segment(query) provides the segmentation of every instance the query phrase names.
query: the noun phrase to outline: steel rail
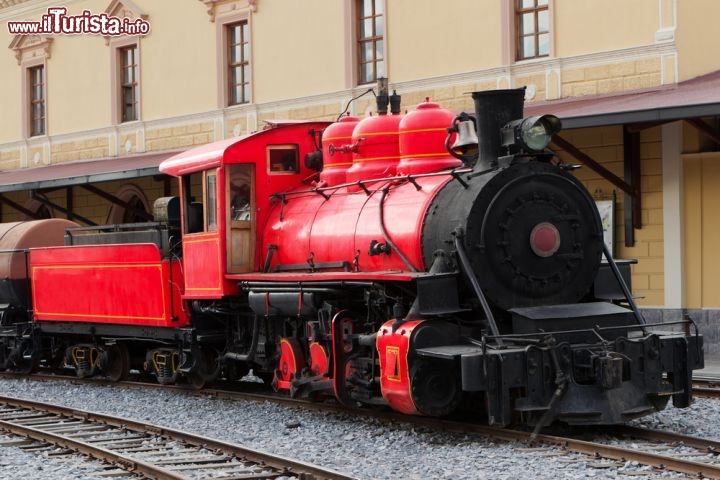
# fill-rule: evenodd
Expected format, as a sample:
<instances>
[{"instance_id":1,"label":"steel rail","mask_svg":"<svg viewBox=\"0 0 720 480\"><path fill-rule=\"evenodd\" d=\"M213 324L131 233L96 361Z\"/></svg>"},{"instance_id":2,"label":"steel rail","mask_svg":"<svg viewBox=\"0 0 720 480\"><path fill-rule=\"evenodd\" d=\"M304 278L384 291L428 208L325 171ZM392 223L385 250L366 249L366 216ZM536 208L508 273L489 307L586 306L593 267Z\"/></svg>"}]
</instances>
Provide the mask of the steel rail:
<instances>
[{"instance_id":1,"label":"steel rail","mask_svg":"<svg viewBox=\"0 0 720 480\"><path fill-rule=\"evenodd\" d=\"M720 389L716 388L702 387L693 387L693 395L700 397L709 398L720 399Z\"/></svg>"},{"instance_id":2,"label":"steel rail","mask_svg":"<svg viewBox=\"0 0 720 480\"><path fill-rule=\"evenodd\" d=\"M188 478L182 475L134 458L84 442L43 430L6 421L0 419L0 430L42 442L48 443L72 450L93 458L107 462L130 472L140 473L150 478L174 480L184 480Z\"/></svg>"},{"instance_id":3,"label":"steel rail","mask_svg":"<svg viewBox=\"0 0 720 480\"><path fill-rule=\"evenodd\" d=\"M642 464L705 478L720 479L720 465L713 465L695 461L647 452L639 451L634 449L615 446L562 437L547 435L537 435L536 440L546 444L551 444L577 452L616 460L629 461L636 461Z\"/></svg>"},{"instance_id":4,"label":"steel rail","mask_svg":"<svg viewBox=\"0 0 720 480\"><path fill-rule=\"evenodd\" d=\"M636 461L641 464L692 475L696 475L702 478L720 479L720 464L714 465L642 451L638 451L634 448L627 448L566 437L544 434L533 435L531 432L495 427L461 424L457 422L446 422L445 429L465 433L476 433L500 440L535 443L559 447L566 450L591 456L624 461ZM620 426L617 432L622 435L668 442L682 442L686 445L714 454L716 449L720 450L720 442L667 432ZM434 421L420 416L423 425L430 426ZM442 420L435 419L434 424L442 423Z\"/></svg>"},{"instance_id":5,"label":"steel rail","mask_svg":"<svg viewBox=\"0 0 720 480\"><path fill-rule=\"evenodd\" d=\"M638 438L653 441L657 441L669 443L681 442L682 444L711 453L720 453L720 441L671 432L656 430L652 430L629 426L620 426L615 429L615 433L622 436Z\"/></svg>"},{"instance_id":6,"label":"steel rail","mask_svg":"<svg viewBox=\"0 0 720 480\"><path fill-rule=\"evenodd\" d=\"M702 378L693 377L693 394L700 397L720 399L720 379L713 377Z\"/></svg>"},{"instance_id":7,"label":"steel rail","mask_svg":"<svg viewBox=\"0 0 720 480\"><path fill-rule=\"evenodd\" d=\"M220 452L230 456L271 468L277 471L271 478L281 472L286 475L297 475L303 478L330 480L353 480L350 476L312 464L276 455L214 439L178 430L98 413L7 396L0 396L0 404L21 408L27 408L37 411L110 426L128 431L145 433L179 442L206 450ZM0 429L37 440L50 443L74 450L116 465L126 470L141 473L151 478L174 479L184 479L189 478L178 473L139 459L81 441L72 439L36 428L17 424L10 421L0 420Z\"/></svg>"},{"instance_id":8,"label":"steel rail","mask_svg":"<svg viewBox=\"0 0 720 480\"><path fill-rule=\"evenodd\" d=\"M461 433L475 433L500 440L540 444L559 447L565 450L596 457L625 461L636 461L641 464L705 478L720 479L720 464L714 465L654 453L639 451L634 448L627 448L566 437L544 434L533 435L531 432L497 427L463 424L459 422L451 422L425 417L413 417L411 422L426 426L434 426ZM619 434L635 437L670 442L682 442L686 445L714 454L717 448L720 452L720 442L667 432L620 426L617 430Z\"/></svg>"}]
</instances>

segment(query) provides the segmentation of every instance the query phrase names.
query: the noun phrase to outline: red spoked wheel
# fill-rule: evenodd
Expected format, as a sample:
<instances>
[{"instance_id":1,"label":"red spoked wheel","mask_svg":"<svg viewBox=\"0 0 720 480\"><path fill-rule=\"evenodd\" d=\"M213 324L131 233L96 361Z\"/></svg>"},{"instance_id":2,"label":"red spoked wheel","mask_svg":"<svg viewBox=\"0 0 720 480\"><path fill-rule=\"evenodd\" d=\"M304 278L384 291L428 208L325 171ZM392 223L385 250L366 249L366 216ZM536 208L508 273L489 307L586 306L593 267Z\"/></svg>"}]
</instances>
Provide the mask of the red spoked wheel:
<instances>
[{"instance_id":1,"label":"red spoked wheel","mask_svg":"<svg viewBox=\"0 0 720 480\"><path fill-rule=\"evenodd\" d=\"M328 369L328 356L324 347L316 342L312 342L309 347L310 353L310 369L313 376L321 376L326 374Z\"/></svg>"},{"instance_id":2,"label":"red spoked wheel","mask_svg":"<svg viewBox=\"0 0 720 480\"><path fill-rule=\"evenodd\" d=\"M291 390L291 383L297 372L303 368L305 364L305 358L299 343L295 338L282 338L280 341L280 355L273 382L273 387L277 390Z\"/></svg>"}]
</instances>

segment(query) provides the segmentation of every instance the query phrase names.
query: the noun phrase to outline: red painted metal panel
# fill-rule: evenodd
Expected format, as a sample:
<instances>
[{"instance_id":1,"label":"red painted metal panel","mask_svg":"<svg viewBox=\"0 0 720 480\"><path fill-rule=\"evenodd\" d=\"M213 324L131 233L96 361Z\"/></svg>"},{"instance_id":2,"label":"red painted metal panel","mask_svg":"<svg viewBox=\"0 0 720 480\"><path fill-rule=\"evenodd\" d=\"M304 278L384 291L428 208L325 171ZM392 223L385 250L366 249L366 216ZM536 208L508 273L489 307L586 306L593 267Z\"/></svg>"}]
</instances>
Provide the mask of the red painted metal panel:
<instances>
[{"instance_id":1,"label":"red painted metal panel","mask_svg":"<svg viewBox=\"0 0 720 480\"><path fill-rule=\"evenodd\" d=\"M462 162L449 154L445 147L445 142L448 135L447 128L453 124L455 116L451 111L440 107L440 105L426 99L426 101L418 105L416 109L406 114L399 124L399 144L401 159L397 166L398 175L419 174L439 171L444 169L462 167ZM451 136L451 142L455 141L455 136Z\"/></svg>"},{"instance_id":2,"label":"red painted metal panel","mask_svg":"<svg viewBox=\"0 0 720 480\"><path fill-rule=\"evenodd\" d=\"M421 320L406 322L398 329L394 331L392 327L394 320L385 323L379 330L376 343L380 365L380 383L383 397L391 408L402 413L411 414L419 414L412 399L407 355L410 347L410 338L415 328L424 321Z\"/></svg>"},{"instance_id":3,"label":"red painted metal panel","mask_svg":"<svg viewBox=\"0 0 720 480\"><path fill-rule=\"evenodd\" d=\"M359 118L347 116L341 118L335 123L328 126L323 133L322 140L323 162L323 168L319 175L320 181L318 182L324 186L332 186L342 184L346 182L346 171L353 164L352 153L350 146L352 142L352 134L353 130L359 121Z\"/></svg>"},{"instance_id":4,"label":"red painted metal panel","mask_svg":"<svg viewBox=\"0 0 720 480\"><path fill-rule=\"evenodd\" d=\"M219 232L185 235L183 241L183 250L185 286L185 297L190 298L220 298L223 293L223 281L225 265L225 256Z\"/></svg>"},{"instance_id":5,"label":"red painted metal panel","mask_svg":"<svg viewBox=\"0 0 720 480\"><path fill-rule=\"evenodd\" d=\"M75 321L163 327L179 327L187 325L188 320L181 307L182 270L180 263L162 259L156 244L133 244L129 245L106 245L55 247L30 250L30 267L35 318L39 321Z\"/></svg>"},{"instance_id":6,"label":"red painted metal panel","mask_svg":"<svg viewBox=\"0 0 720 480\"><path fill-rule=\"evenodd\" d=\"M289 199L287 204L282 208L286 208L292 204L292 215L282 215L282 221L272 222L266 232L264 239L265 252L269 243L280 247L274 252L272 268L283 265L300 264L306 264L311 252L310 241L310 232L318 210L325 201L323 197L316 195L308 197Z\"/></svg>"},{"instance_id":7,"label":"red painted metal panel","mask_svg":"<svg viewBox=\"0 0 720 480\"><path fill-rule=\"evenodd\" d=\"M380 207L382 192L378 190L386 184L372 185L373 191L368 195L364 192L349 192L344 188L340 188L326 200L321 197L289 196L286 204L275 207L269 220L262 243L263 255L267 255L267 244L277 245L278 249L274 253L271 268L278 266L307 263L307 259L312 254L315 263L330 262L346 262L351 266L357 254L359 272L406 271L411 270L394 251L389 254L369 255L369 248L372 242L387 243L381 228ZM421 232L427 210L438 191L452 178L448 174L417 178L420 191L411 183L392 185L383 202L383 224L389 238L418 271L425 271L421 245Z\"/></svg>"},{"instance_id":8,"label":"red painted metal panel","mask_svg":"<svg viewBox=\"0 0 720 480\"><path fill-rule=\"evenodd\" d=\"M353 164L346 172L346 181L351 182L395 176L397 164L400 159L399 145L398 141L399 135L399 124L402 119L403 115L382 115L378 116L367 117L360 121L353 130L352 139L355 146L353 157Z\"/></svg>"},{"instance_id":9,"label":"red painted metal panel","mask_svg":"<svg viewBox=\"0 0 720 480\"><path fill-rule=\"evenodd\" d=\"M279 272L263 273L259 272L253 273L231 274L227 275L226 278L237 282L269 281L288 282L331 281L387 281L410 282L417 278L427 274L423 272L421 273L413 273L394 270L395 271L359 272L332 272L324 271L312 272L308 271L302 272Z\"/></svg>"},{"instance_id":10,"label":"red painted metal panel","mask_svg":"<svg viewBox=\"0 0 720 480\"><path fill-rule=\"evenodd\" d=\"M347 195L343 189L334 195L320 207L312 225L307 227L312 229L312 235L309 241L310 249L314 254L315 262L345 262L349 265L353 265L354 258L357 253L354 238L354 233L358 220L358 214L370 198L363 192ZM364 270L363 265L359 265L361 271Z\"/></svg>"}]
</instances>

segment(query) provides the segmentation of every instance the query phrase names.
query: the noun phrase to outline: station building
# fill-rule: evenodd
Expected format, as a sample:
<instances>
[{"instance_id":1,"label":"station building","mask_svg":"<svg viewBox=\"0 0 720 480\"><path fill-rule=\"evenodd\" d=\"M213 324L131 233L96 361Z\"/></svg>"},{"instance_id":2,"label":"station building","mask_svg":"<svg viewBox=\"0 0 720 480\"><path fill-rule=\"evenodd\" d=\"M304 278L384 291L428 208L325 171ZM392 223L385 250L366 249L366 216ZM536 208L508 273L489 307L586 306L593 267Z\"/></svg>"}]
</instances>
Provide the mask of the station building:
<instances>
[{"instance_id":1,"label":"station building","mask_svg":"<svg viewBox=\"0 0 720 480\"><path fill-rule=\"evenodd\" d=\"M454 111L473 111L471 91L526 87L526 114L553 113L562 119L564 128L550 146L563 162L584 165L576 172L597 200L605 222L607 240L617 258L638 260L630 266L633 290L649 321L671 321L689 313L705 334L708 355L720 355L720 227L715 210L720 203L720 48L706 39L720 13L720 3L713 0L582 0L455 0L446 3L429 0L65 0L0 0L0 70L0 222L60 216L88 225L153 220L153 200L176 193L176 185L156 168L162 160L190 147L254 132L276 119L335 120L344 110L361 117L372 113L377 79L385 78L402 97L402 109L409 110L428 98ZM127 28L125 33L93 31L104 20ZM78 33L32 30L33 26L79 28Z\"/></svg>"}]
</instances>

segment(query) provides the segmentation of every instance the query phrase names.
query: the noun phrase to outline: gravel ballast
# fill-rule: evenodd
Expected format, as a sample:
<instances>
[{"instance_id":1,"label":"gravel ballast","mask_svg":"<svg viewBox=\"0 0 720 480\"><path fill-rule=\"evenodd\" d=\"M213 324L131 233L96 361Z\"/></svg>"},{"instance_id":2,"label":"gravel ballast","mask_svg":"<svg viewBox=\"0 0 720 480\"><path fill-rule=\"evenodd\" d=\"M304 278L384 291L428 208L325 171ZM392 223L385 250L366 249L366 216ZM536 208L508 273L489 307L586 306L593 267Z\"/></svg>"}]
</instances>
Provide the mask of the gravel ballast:
<instances>
[{"instance_id":1,"label":"gravel ballast","mask_svg":"<svg viewBox=\"0 0 720 480\"><path fill-rule=\"evenodd\" d=\"M227 400L175 391L132 389L109 385L76 384L68 381L42 382L24 379L2 378L0 382L0 394L54 403L133 419L199 434L320 465L360 479L505 479L528 478L551 479L677 477L670 474L631 464L603 469L597 461L579 455L569 456L559 450L529 449L526 445L498 442L477 436L437 432L398 422L387 422L355 415L310 411L264 402ZM717 426L720 422L720 402L698 398L689 409L669 409L635 423L645 426L718 439ZM0 448L0 465L3 475L12 471L12 478L55 479L91 478L77 461L76 468L60 467L41 455L33 455L13 447Z\"/></svg>"}]
</instances>

